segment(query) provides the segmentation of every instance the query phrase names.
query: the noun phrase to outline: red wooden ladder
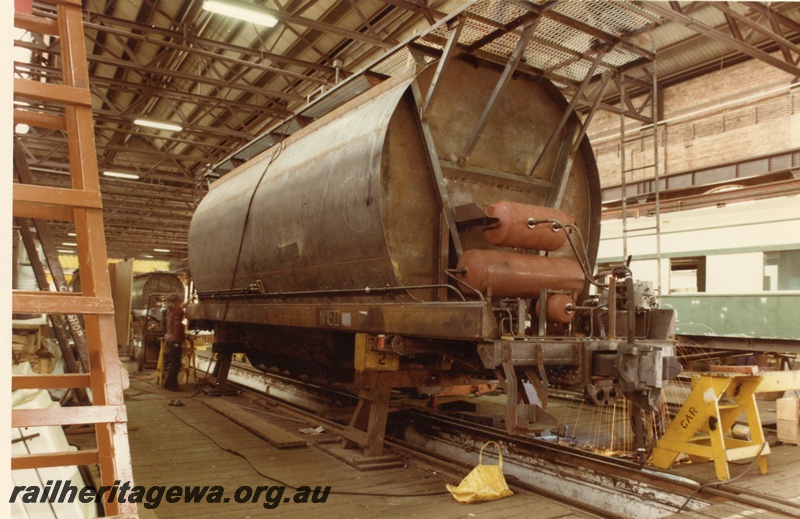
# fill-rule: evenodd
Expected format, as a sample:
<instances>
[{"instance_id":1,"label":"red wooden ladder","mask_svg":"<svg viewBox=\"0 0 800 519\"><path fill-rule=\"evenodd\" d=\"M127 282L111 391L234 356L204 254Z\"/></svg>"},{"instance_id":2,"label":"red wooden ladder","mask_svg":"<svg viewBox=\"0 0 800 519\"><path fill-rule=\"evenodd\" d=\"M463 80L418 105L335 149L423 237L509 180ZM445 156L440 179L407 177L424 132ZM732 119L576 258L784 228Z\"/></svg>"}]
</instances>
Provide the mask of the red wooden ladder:
<instances>
[{"instance_id":1,"label":"red wooden ladder","mask_svg":"<svg viewBox=\"0 0 800 519\"><path fill-rule=\"evenodd\" d=\"M12 312L48 314L78 314L84 317L89 373L19 376L12 377L12 389L35 388L91 388L93 405L57 408L13 410L12 428L94 424L97 442L96 450L23 455L11 458L11 470L76 465L99 465L102 485L111 487L117 481L133 483L127 427L127 414L123 399L123 373L118 357L113 309L104 234L101 196L99 186L87 62L80 0L53 0L56 16L51 17L15 12L15 26L31 32L56 37L60 44L61 84L14 78L14 99L28 103L24 108L15 107L13 121L35 127L62 130L67 134L71 188L59 188L15 183L13 190L13 217L74 222L77 243L82 292L13 292ZM132 503L104 503L106 516L136 516L136 505ZM63 112L37 110L37 103L61 107Z\"/></svg>"}]
</instances>

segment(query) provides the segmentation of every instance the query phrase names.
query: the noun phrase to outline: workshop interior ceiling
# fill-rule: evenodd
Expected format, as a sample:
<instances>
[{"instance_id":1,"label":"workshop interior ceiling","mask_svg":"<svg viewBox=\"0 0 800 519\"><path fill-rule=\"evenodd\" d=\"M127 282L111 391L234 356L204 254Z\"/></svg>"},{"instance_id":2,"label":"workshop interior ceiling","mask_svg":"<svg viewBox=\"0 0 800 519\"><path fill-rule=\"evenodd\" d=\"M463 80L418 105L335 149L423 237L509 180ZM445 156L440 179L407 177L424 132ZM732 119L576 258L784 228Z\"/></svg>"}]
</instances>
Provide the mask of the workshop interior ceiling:
<instances>
[{"instance_id":1,"label":"workshop interior ceiling","mask_svg":"<svg viewBox=\"0 0 800 519\"><path fill-rule=\"evenodd\" d=\"M135 180L101 176L108 254L110 258L150 257L185 262L189 221L210 181L383 79L414 66L435 66L457 24L461 26L453 52L506 66L524 32L531 28L516 72L551 79L570 101L580 92L574 106L585 113L595 102L602 110L620 106L620 86L631 96L649 92L655 57L659 88L748 59L760 59L797 77L800 57L800 4L792 2L638 2L595 0L239 0L272 12L279 22L271 28L205 11L202 0L84 0L84 27L94 113L98 169L139 175ZM61 187L69 185L68 146L62 130L17 127L14 152L22 156L38 184ZM37 33L15 33L14 77L61 83L59 40ZM181 131L146 128L133 123L139 117L180 125ZM50 228L57 243L69 241L70 225L54 223ZM14 108L48 113L56 107L30 102ZM34 15L56 17L53 11L33 1Z\"/></svg>"}]
</instances>

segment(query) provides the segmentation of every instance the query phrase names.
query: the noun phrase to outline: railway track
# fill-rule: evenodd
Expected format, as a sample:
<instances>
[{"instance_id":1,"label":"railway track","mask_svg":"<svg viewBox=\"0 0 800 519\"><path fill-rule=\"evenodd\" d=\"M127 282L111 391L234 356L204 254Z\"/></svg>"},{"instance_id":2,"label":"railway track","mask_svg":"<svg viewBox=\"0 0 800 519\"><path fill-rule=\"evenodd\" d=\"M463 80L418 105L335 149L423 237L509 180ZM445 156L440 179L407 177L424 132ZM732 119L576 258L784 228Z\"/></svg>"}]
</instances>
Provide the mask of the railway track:
<instances>
[{"instance_id":1,"label":"railway track","mask_svg":"<svg viewBox=\"0 0 800 519\"><path fill-rule=\"evenodd\" d=\"M405 409L391 413L386 443L388 449L406 457L420 459L446 473L461 477L478 463L478 451L487 440L497 441L503 448L504 472L510 485L565 503L579 510L602 517L663 518L683 510L699 512L719 501L739 504L743 509L778 517L800 517L800 504L760 493L755 493L731 483L704 486L699 482L640 465L629 459L611 457L528 436L510 435L503 430L423 409ZM357 401L351 394L262 372L248 365L233 363L228 381L257 398L271 400L273 405L281 405L281 411L324 427L333 433L341 433L345 427L330 410L338 407L346 409ZM200 352L197 357L197 371L203 373L210 371L210 355Z\"/></svg>"}]
</instances>

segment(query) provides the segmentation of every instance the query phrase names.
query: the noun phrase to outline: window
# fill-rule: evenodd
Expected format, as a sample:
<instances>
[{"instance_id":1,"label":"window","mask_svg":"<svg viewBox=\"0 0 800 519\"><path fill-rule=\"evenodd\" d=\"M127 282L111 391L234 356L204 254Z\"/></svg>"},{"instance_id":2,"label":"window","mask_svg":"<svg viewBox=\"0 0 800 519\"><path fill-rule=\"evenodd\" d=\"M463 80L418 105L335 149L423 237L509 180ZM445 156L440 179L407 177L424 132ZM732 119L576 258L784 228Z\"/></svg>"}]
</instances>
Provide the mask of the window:
<instances>
[{"instance_id":1,"label":"window","mask_svg":"<svg viewBox=\"0 0 800 519\"><path fill-rule=\"evenodd\" d=\"M705 292L706 288L706 257L690 257L688 258L672 258L670 261L670 293L682 293Z\"/></svg>"},{"instance_id":2,"label":"window","mask_svg":"<svg viewBox=\"0 0 800 519\"><path fill-rule=\"evenodd\" d=\"M800 250L785 251L764 252L763 290L768 291L791 290L800 290Z\"/></svg>"}]
</instances>

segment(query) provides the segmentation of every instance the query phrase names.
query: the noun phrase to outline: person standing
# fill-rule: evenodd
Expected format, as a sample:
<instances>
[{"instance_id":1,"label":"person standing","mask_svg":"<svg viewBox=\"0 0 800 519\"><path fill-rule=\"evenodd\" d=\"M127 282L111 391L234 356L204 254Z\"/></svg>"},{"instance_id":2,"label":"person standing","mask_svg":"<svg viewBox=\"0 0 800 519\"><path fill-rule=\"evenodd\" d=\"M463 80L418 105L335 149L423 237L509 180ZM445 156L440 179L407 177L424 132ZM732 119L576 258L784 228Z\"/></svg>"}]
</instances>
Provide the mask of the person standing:
<instances>
[{"instance_id":1,"label":"person standing","mask_svg":"<svg viewBox=\"0 0 800 519\"><path fill-rule=\"evenodd\" d=\"M163 362L164 384L164 388L170 390L178 390L178 375L181 367L182 355L182 349L185 337L185 328L183 323L184 315L181 296L177 294L171 294L167 299L166 332L164 343Z\"/></svg>"}]
</instances>

